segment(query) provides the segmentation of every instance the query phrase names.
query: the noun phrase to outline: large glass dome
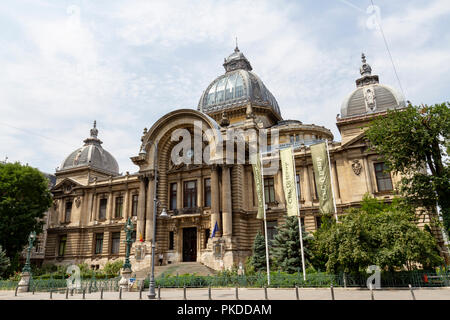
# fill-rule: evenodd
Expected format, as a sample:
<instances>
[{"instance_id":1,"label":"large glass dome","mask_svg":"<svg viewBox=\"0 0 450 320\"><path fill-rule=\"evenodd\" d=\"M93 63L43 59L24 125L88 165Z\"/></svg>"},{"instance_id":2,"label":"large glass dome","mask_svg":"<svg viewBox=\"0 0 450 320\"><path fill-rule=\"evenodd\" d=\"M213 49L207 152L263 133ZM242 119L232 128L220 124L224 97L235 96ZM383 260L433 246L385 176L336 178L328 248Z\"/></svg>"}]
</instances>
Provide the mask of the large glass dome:
<instances>
[{"instance_id":1,"label":"large glass dome","mask_svg":"<svg viewBox=\"0 0 450 320\"><path fill-rule=\"evenodd\" d=\"M281 119L280 109L276 100L257 75L251 72L252 68L249 62L237 47L234 53L225 60L224 66L226 70L225 74L218 77L209 85L202 95L199 102L198 110L207 113L213 113L236 107L243 106L249 103L255 105L269 108Z\"/></svg>"}]
</instances>

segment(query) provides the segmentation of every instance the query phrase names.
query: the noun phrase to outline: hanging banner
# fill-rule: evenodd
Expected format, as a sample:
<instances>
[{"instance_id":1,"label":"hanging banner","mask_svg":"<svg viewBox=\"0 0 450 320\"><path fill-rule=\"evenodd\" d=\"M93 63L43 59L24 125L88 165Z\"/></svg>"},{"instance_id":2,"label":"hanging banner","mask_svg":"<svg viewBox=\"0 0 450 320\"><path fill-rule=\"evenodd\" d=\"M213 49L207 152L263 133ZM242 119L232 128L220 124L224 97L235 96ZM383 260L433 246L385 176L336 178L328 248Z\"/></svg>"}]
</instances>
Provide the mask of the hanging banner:
<instances>
[{"instance_id":1,"label":"hanging banner","mask_svg":"<svg viewBox=\"0 0 450 320\"><path fill-rule=\"evenodd\" d=\"M287 215L290 216L298 216L298 201L295 178L293 161L292 148L280 149L280 156L282 171L283 184L285 197L286 201Z\"/></svg>"},{"instance_id":2,"label":"hanging banner","mask_svg":"<svg viewBox=\"0 0 450 320\"><path fill-rule=\"evenodd\" d=\"M256 218L260 219L264 219L264 202L263 193L264 191L263 186L262 175L260 158L259 153L258 154L254 154L250 157L252 157L251 162L252 163L254 179L255 183L255 187L258 203L258 212Z\"/></svg>"},{"instance_id":3,"label":"hanging banner","mask_svg":"<svg viewBox=\"0 0 450 320\"><path fill-rule=\"evenodd\" d=\"M327 147L325 142L313 145L310 146L311 153L315 176L315 181L320 204L320 212L323 214L334 214L334 208L331 183L330 170L330 165L328 161Z\"/></svg>"}]
</instances>

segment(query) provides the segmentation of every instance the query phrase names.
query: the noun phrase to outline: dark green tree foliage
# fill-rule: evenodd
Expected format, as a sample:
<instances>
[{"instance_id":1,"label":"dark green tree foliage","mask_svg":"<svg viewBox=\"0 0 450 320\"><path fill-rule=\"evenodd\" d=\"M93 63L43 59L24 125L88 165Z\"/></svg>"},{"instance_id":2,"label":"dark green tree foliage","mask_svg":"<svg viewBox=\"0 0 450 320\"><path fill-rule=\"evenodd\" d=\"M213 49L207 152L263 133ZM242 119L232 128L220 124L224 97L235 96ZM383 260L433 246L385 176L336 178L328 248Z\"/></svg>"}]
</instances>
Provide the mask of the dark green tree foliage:
<instances>
[{"instance_id":1,"label":"dark green tree foliage","mask_svg":"<svg viewBox=\"0 0 450 320\"><path fill-rule=\"evenodd\" d=\"M392 270L399 268L414 269L419 262L425 269L443 264L443 260L439 255L434 237L428 232L418 228L414 208L396 199L392 204L386 204L367 195L363 199L361 208L351 208L345 216L341 217L339 223L333 223L327 228L322 228L315 233L315 240L314 249L318 256L327 256L325 266L328 272L343 272L352 273L363 272L370 265L377 265L383 269Z\"/></svg>"},{"instance_id":2,"label":"dark green tree foliage","mask_svg":"<svg viewBox=\"0 0 450 320\"><path fill-rule=\"evenodd\" d=\"M10 265L10 259L7 257L5 252L0 245L0 278L2 277Z\"/></svg>"},{"instance_id":3,"label":"dark green tree foliage","mask_svg":"<svg viewBox=\"0 0 450 320\"><path fill-rule=\"evenodd\" d=\"M417 207L424 207L433 211L437 203L441 210L446 231L450 233L450 171L448 158L450 134L450 103L449 102L432 106L409 106L402 110L390 110L387 115L374 120L367 131L366 135L373 149L381 155L390 169L404 175L399 189L403 196L412 204Z\"/></svg>"},{"instance_id":4,"label":"dark green tree foliage","mask_svg":"<svg viewBox=\"0 0 450 320\"><path fill-rule=\"evenodd\" d=\"M250 259L250 265L253 266L254 270L257 271L265 271L267 267L266 260L265 239L261 232L258 232L256 236L255 237L253 246L252 251L252 255Z\"/></svg>"},{"instance_id":5,"label":"dark green tree foliage","mask_svg":"<svg viewBox=\"0 0 450 320\"><path fill-rule=\"evenodd\" d=\"M0 163L0 244L6 252L6 254L13 261L17 261L17 256L27 244L30 232L34 230L38 235L42 230L43 221L39 221L50 206L52 202L51 194L48 188L48 179L38 170L29 166L24 166L19 163Z\"/></svg>"},{"instance_id":6,"label":"dark green tree foliage","mask_svg":"<svg viewBox=\"0 0 450 320\"><path fill-rule=\"evenodd\" d=\"M302 269L302 264L298 217L287 217L285 224L284 224L278 228L277 233L272 241L272 247L271 245L270 255L273 260L274 267L282 271L289 273L295 273ZM310 265L311 253L309 249L311 238L305 230L302 230L304 252L305 256L305 269Z\"/></svg>"}]
</instances>

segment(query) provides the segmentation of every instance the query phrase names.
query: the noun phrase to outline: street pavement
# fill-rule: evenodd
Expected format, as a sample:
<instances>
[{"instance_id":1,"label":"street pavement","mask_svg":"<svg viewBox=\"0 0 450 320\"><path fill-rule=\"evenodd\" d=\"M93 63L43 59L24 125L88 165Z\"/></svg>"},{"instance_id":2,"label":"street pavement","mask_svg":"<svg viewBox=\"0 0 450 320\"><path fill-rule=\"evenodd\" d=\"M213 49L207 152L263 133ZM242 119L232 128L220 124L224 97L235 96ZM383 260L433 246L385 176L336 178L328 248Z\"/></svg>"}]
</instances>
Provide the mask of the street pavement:
<instances>
[{"instance_id":1,"label":"street pavement","mask_svg":"<svg viewBox=\"0 0 450 320\"><path fill-rule=\"evenodd\" d=\"M450 300L450 287L444 288L414 288L412 296L410 289L381 289L373 290L373 294L374 300L413 300L413 295L416 300ZM333 288L334 300L372 300L370 290L366 289L352 288ZM332 292L330 288L299 288L298 291L299 300L332 300ZM0 300L50 300L50 292L22 293L18 292L16 297L14 291L0 290ZM267 295L268 300L297 300L296 289L267 288ZM265 292L263 288L238 288L238 300L257 300L261 301L266 300ZM236 288L211 288L211 300L236 300ZM161 288L161 300L184 300L184 293L182 288ZM209 300L208 288L186 288L186 300ZM140 300L140 292L122 292L121 300ZM119 300L119 292L103 292L103 300ZM100 300L101 296L101 292L85 293L85 300ZM53 292L51 300L66 300L66 292ZM83 300L83 293L74 293L72 297L69 293L67 300ZM142 300L148 300L148 291L142 291Z\"/></svg>"}]
</instances>

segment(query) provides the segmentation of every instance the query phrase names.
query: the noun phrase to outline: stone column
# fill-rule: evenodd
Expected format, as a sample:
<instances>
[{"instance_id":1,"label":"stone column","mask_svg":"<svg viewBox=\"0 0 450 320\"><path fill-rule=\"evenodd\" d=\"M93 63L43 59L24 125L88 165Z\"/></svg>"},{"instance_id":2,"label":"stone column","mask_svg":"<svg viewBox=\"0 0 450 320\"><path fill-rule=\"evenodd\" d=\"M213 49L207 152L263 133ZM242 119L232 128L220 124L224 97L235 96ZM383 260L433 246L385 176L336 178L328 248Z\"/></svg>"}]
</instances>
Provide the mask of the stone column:
<instances>
[{"instance_id":1,"label":"stone column","mask_svg":"<svg viewBox=\"0 0 450 320\"><path fill-rule=\"evenodd\" d=\"M177 199L176 204L177 202L177 207L175 207L179 210L183 207L182 192L182 183L183 182L179 181L177 183Z\"/></svg>"},{"instance_id":2,"label":"stone column","mask_svg":"<svg viewBox=\"0 0 450 320\"><path fill-rule=\"evenodd\" d=\"M211 235L213 231L216 223L216 221L219 227L219 229L221 224L220 217L220 193L219 182L218 167L214 164L211 169L211 224L210 229L211 227ZM220 229L219 232L215 234L217 235L222 233Z\"/></svg>"},{"instance_id":3,"label":"stone column","mask_svg":"<svg viewBox=\"0 0 450 320\"><path fill-rule=\"evenodd\" d=\"M364 167L366 177L366 181L367 191L370 193L368 194L373 194L374 192L373 186L372 183L372 178L370 174L368 158L367 155L363 157Z\"/></svg>"},{"instance_id":4,"label":"stone column","mask_svg":"<svg viewBox=\"0 0 450 320\"><path fill-rule=\"evenodd\" d=\"M303 171L305 172L305 188L306 186L305 195L305 205L313 206L312 205L312 198L310 181L310 177L308 167L307 165L303 167Z\"/></svg>"},{"instance_id":5,"label":"stone column","mask_svg":"<svg viewBox=\"0 0 450 320\"><path fill-rule=\"evenodd\" d=\"M286 203L284 191L283 184L282 172L281 169L277 171L276 178L274 182L275 184L276 198L277 202L278 200L284 207Z\"/></svg>"},{"instance_id":6,"label":"stone column","mask_svg":"<svg viewBox=\"0 0 450 320\"><path fill-rule=\"evenodd\" d=\"M153 237L153 232L154 228L153 224L154 206L154 200L155 194L154 196L155 188L155 181L154 176L150 176L148 180L147 196L146 207L146 216L145 221L146 219L145 232L145 241L151 241Z\"/></svg>"},{"instance_id":7,"label":"stone column","mask_svg":"<svg viewBox=\"0 0 450 320\"><path fill-rule=\"evenodd\" d=\"M333 161L332 164L333 183L334 194L336 199L335 198L336 203L340 202L340 192L338 182L337 168L336 161Z\"/></svg>"},{"instance_id":8,"label":"stone column","mask_svg":"<svg viewBox=\"0 0 450 320\"><path fill-rule=\"evenodd\" d=\"M232 203L231 186L230 167L225 164L222 168L222 182L223 186L222 188L223 218L223 236L232 237Z\"/></svg>"},{"instance_id":9,"label":"stone column","mask_svg":"<svg viewBox=\"0 0 450 320\"><path fill-rule=\"evenodd\" d=\"M142 235L143 238L144 236L144 226L145 208L146 190L145 183L145 179L144 177L140 177L140 184L138 200L138 204L137 223L136 234L138 241Z\"/></svg>"},{"instance_id":10,"label":"stone column","mask_svg":"<svg viewBox=\"0 0 450 320\"><path fill-rule=\"evenodd\" d=\"M203 207L204 205L204 198L203 200L204 195L203 178L201 177L197 179L198 190L197 197L197 207Z\"/></svg>"},{"instance_id":11,"label":"stone column","mask_svg":"<svg viewBox=\"0 0 450 320\"><path fill-rule=\"evenodd\" d=\"M64 204L64 200L65 199L61 198L59 200L59 219L58 223L60 223L64 222L64 212L65 208Z\"/></svg>"},{"instance_id":12,"label":"stone column","mask_svg":"<svg viewBox=\"0 0 450 320\"><path fill-rule=\"evenodd\" d=\"M113 210L113 194L111 191L108 196L107 208L106 221L108 223L110 223L112 218Z\"/></svg>"},{"instance_id":13,"label":"stone column","mask_svg":"<svg viewBox=\"0 0 450 320\"><path fill-rule=\"evenodd\" d=\"M125 219L129 219L127 218L132 216L131 215L130 210L128 210L129 204L129 191L127 186L127 190L126 188L125 192L123 206L123 216Z\"/></svg>"},{"instance_id":14,"label":"stone column","mask_svg":"<svg viewBox=\"0 0 450 320\"><path fill-rule=\"evenodd\" d=\"M87 208L87 212L89 212L89 222L91 222L93 221L95 216L94 215L93 207L94 193L92 192L87 194L88 200Z\"/></svg>"}]
</instances>

